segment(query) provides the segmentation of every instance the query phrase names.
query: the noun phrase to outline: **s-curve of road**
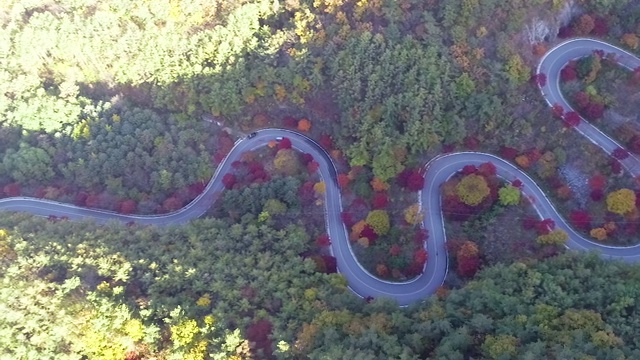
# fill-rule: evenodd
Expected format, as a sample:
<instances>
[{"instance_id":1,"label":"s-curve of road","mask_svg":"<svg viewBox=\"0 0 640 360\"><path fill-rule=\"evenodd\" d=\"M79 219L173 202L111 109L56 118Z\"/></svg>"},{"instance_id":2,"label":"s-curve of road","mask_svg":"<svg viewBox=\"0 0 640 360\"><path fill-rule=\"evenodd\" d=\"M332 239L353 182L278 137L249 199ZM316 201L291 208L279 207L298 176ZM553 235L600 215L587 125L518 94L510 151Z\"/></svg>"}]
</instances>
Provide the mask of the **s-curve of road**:
<instances>
[{"instance_id":1,"label":"s-curve of road","mask_svg":"<svg viewBox=\"0 0 640 360\"><path fill-rule=\"evenodd\" d=\"M357 261L351 248L346 229L340 217L342 210L341 196L337 183L337 173L330 157L315 141L297 132L280 129L266 129L258 132L255 137L238 141L225 159L218 167L203 193L182 209L172 213L160 215L125 215L103 210L85 208L53 201L22 197L0 199L0 210L28 212L40 216L64 216L74 220L89 218L102 223L113 220L161 226L183 224L204 214L224 187L222 183L222 176L231 171L231 164L240 158L244 152L264 146L277 137L288 137L297 150L313 155L320 165L319 171L326 184L325 211L327 231L332 241L331 250L337 261L339 271L347 280L351 289L360 296L382 297L393 298L401 305L407 305L424 299L431 294L443 283L448 269L445 245L446 237L440 201L439 186L466 164L478 165L490 161L496 166L498 175L507 180L520 179L523 184L523 194L529 198L541 218L550 218L556 223L556 227L566 231L570 238L566 245L571 249L599 251L604 257L636 261L640 260L640 245L629 247L610 247L595 243L575 232L558 213L544 193L531 178L514 165L498 157L489 154L470 152L453 153L436 157L426 164L425 187L419 194L424 215L423 225L431 234L425 246L430 256L422 275L409 282L394 283L381 280L367 272ZM640 65L640 59L623 50L600 41L589 39L573 39L565 42L550 50L541 61L537 72L547 74L548 83L540 89L549 104L560 104L569 112L570 107L560 92L559 81L560 70L571 60L591 54L596 49L617 55L621 65L632 69ZM608 153L621 146L583 120L577 130ZM640 175L640 161L634 157L630 157L622 163L632 175Z\"/></svg>"}]
</instances>

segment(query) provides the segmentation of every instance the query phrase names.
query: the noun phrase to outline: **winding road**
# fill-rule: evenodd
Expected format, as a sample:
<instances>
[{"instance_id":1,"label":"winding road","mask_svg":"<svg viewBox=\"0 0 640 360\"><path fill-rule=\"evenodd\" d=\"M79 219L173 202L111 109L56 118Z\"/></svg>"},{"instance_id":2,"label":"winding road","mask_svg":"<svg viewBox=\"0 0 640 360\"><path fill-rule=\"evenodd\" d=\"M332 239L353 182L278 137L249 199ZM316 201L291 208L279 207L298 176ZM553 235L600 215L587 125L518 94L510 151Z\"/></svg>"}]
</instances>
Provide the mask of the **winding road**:
<instances>
[{"instance_id":1,"label":"winding road","mask_svg":"<svg viewBox=\"0 0 640 360\"><path fill-rule=\"evenodd\" d=\"M183 224L204 214L224 188L221 177L231 170L231 164L240 158L244 152L264 146L276 137L283 136L290 138L294 148L312 155L320 165L319 171L326 184L325 207L327 231L332 241L331 250L337 261L339 271L347 280L351 289L360 296L383 297L393 298L402 306L422 300L430 295L443 283L448 269L445 245L446 238L439 189L440 185L465 165L491 162L496 166L498 175L507 180L522 180L524 195L533 200L532 204L541 218L551 218L557 226L569 234L567 245L570 249L599 251L604 257L636 261L640 260L640 245L629 247L611 247L593 242L574 231L558 213L544 193L530 177L517 167L498 157L485 153L465 152L442 155L433 159L426 165L425 186L419 194L424 215L423 226L430 231L430 237L426 244L429 257L423 274L411 281L403 283L394 283L381 280L367 272L356 260L348 238L348 232L340 217L342 210L341 196L337 183L337 173L331 158L315 141L297 132L280 129L266 129L258 132L255 137L239 141L220 165L202 193L185 207L173 213L160 215L125 215L103 210L85 208L63 203L26 197L0 198L0 210L28 212L40 216L64 216L74 220L89 218L101 223L114 220L161 226ZM571 108L560 92L559 79L560 70L570 60L589 55L595 50L603 50L607 53L615 53L622 66L633 68L640 66L640 59L623 50L603 42L591 39L575 39L564 42L550 50L542 59L537 72L547 74L548 83L540 89L549 105L560 104L569 112ZM620 145L583 119L576 129L591 141L610 154ZM623 161L623 165L634 176L640 174L640 161L633 155Z\"/></svg>"}]
</instances>

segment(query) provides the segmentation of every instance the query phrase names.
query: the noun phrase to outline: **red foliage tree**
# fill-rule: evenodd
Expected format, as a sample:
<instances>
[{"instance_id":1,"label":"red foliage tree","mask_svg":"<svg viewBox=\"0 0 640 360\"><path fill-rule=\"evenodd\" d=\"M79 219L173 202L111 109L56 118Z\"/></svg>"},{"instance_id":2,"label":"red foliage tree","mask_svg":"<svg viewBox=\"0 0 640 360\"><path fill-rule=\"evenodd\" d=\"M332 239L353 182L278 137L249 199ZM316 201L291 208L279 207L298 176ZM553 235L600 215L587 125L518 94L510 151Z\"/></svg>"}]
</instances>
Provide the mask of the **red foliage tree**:
<instances>
[{"instance_id":1,"label":"red foliage tree","mask_svg":"<svg viewBox=\"0 0 640 360\"><path fill-rule=\"evenodd\" d=\"M303 203L308 204L314 201L315 197L314 182L308 181L307 181L301 185L298 191L298 194Z\"/></svg>"},{"instance_id":2,"label":"red foliage tree","mask_svg":"<svg viewBox=\"0 0 640 360\"><path fill-rule=\"evenodd\" d=\"M251 349L258 353L262 353L265 358L271 358L273 353L271 340L269 338L272 332L273 327L270 321L266 319L260 319L247 327L246 331L246 335L247 339L251 345Z\"/></svg>"},{"instance_id":3,"label":"red foliage tree","mask_svg":"<svg viewBox=\"0 0 640 360\"><path fill-rule=\"evenodd\" d=\"M471 277L475 275L479 268L480 260L478 256L462 256L457 259L458 264L457 269L458 274L463 277Z\"/></svg>"},{"instance_id":4,"label":"red foliage tree","mask_svg":"<svg viewBox=\"0 0 640 360\"><path fill-rule=\"evenodd\" d=\"M474 165L468 164L470 165L465 165L461 171L463 175L467 175L474 174L477 172L478 168Z\"/></svg>"},{"instance_id":5,"label":"red foliage tree","mask_svg":"<svg viewBox=\"0 0 640 360\"><path fill-rule=\"evenodd\" d=\"M404 168L396 177L396 183L400 186L404 188L407 186L409 176L412 174L412 169L408 168Z\"/></svg>"},{"instance_id":6,"label":"red foliage tree","mask_svg":"<svg viewBox=\"0 0 640 360\"><path fill-rule=\"evenodd\" d=\"M414 192L422 190L424 186L424 176L419 172L415 169L411 174L407 180L407 189Z\"/></svg>"},{"instance_id":7,"label":"red foliage tree","mask_svg":"<svg viewBox=\"0 0 640 360\"><path fill-rule=\"evenodd\" d=\"M290 149L292 146L291 140L289 138L285 137L283 137L278 143L278 148L279 150L284 149Z\"/></svg>"},{"instance_id":8,"label":"red foliage tree","mask_svg":"<svg viewBox=\"0 0 640 360\"><path fill-rule=\"evenodd\" d=\"M516 149L511 147L503 146L502 146L500 150L501 157L502 157L509 160L514 160L518 155L519 151Z\"/></svg>"},{"instance_id":9,"label":"red foliage tree","mask_svg":"<svg viewBox=\"0 0 640 360\"><path fill-rule=\"evenodd\" d=\"M528 230L534 229L538 223L539 222L536 218L530 217L525 217L522 223L523 229Z\"/></svg>"},{"instance_id":10,"label":"red foliage tree","mask_svg":"<svg viewBox=\"0 0 640 360\"><path fill-rule=\"evenodd\" d=\"M393 244L390 248L389 250L389 254L392 256L398 256L401 252L402 248L397 244Z\"/></svg>"},{"instance_id":11,"label":"red foliage tree","mask_svg":"<svg viewBox=\"0 0 640 360\"><path fill-rule=\"evenodd\" d=\"M560 27L558 33L558 37L563 39L573 37L574 33L572 28L569 26L563 26L565 27Z\"/></svg>"},{"instance_id":12,"label":"red foliage tree","mask_svg":"<svg viewBox=\"0 0 640 360\"><path fill-rule=\"evenodd\" d=\"M555 222L551 219L548 218L538 222L535 227L538 234L539 235L546 235L550 233L555 227Z\"/></svg>"},{"instance_id":13,"label":"red foliage tree","mask_svg":"<svg viewBox=\"0 0 640 360\"><path fill-rule=\"evenodd\" d=\"M594 189L590 192L590 196L593 201L597 202L602 201L604 197L604 193L602 189Z\"/></svg>"},{"instance_id":14,"label":"red foliage tree","mask_svg":"<svg viewBox=\"0 0 640 360\"><path fill-rule=\"evenodd\" d=\"M352 214L344 211L341 214L341 219L346 226L346 227L351 228L356 222L353 218Z\"/></svg>"},{"instance_id":15,"label":"red foliage tree","mask_svg":"<svg viewBox=\"0 0 640 360\"><path fill-rule=\"evenodd\" d=\"M640 85L640 67L636 67L632 72L630 80L630 83L633 85Z\"/></svg>"},{"instance_id":16,"label":"red foliage tree","mask_svg":"<svg viewBox=\"0 0 640 360\"><path fill-rule=\"evenodd\" d=\"M427 229L420 228L419 227L414 235L414 243L418 244L418 245L422 244L428 239L429 233Z\"/></svg>"},{"instance_id":17,"label":"red foliage tree","mask_svg":"<svg viewBox=\"0 0 640 360\"><path fill-rule=\"evenodd\" d=\"M588 180L588 183L591 189L604 189L605 185L606 185L607 179L604 175L598 174L597 174L593 176Z\"/></svg>"},{"instance_id":18,"label":"red foliage tree","mask_svg":"<svg viewBox=\"0 0 640 360\"><path fill-rule=\"evenodd\" d=\"M194 198L203 192L206 186L206 183L202 181L199 181L189 185L188 189L189 195L190 193L191 198Z\"/></svg>"},{"instance_id":19,"label":"red foliage tree","mask_svg":"<svg viewBox=\"0 0 640 360\"><path fill-rule=\"evenodd\" d=\"M570 221L573 226L579 229L585 230L589 230L591 227L591 223L592 219L589 213L585 211L577 210L573 210L570 215Z\"/></svg>"},{"instance_id":20,"label":"red foliage tree","mask_svg":"<svg viewBox=\"0 0 640 360\"><path fill-rule=\"evenodd\" d=\"M475 150L479 147L480 143L479 139L473 136L468 136L463 139L464 146L468 149L471 150Z\"/></svg>"},{"instance_id":21,"label":"red foliage tree","mask_svg":"<svg viewBox=\"0 0 640 360\"><path fill-rule=\"evenodd\" d=\"M475 213L475 209L461 202L457 196L448 196L443 199L442 204L442 211L445 216L449 219L453 221L466 221L469 217Z\"/></svg>"},{"instance_id":22,"label":"red foliage tree","mask_svg":"<svg viewBox=\"0 0 640 360\"><path fill-rule=\"evenodd\" d=\"M564 109L562 106L562 105L556 103L556 104L553 105L551 109L552 111L552 115L556 118L561 120L564 114Z\"/></svg>"},{"instance_id":23,"label":"red foliage tree","mask_svg":"<svg viewBox=\"0 0 640 360\"><path fill-rule=\"evenodd\" d=\"M454 151L455 149L455 144L443 144L442 151L442 153L450 153Z\"/></svg>"},{"instance_id":24,"label":"red foliage tree","mask_svg":"<svg viewBox=\"0 0 640 360\"><path fill-rule=\"evenodd\" d=\"M560 75L562 83L563 82L568 82L577 79L577 72L573 66L569 65L567 65L562 69Z\"/></svg>"},{"instance_id":25,"label":"red foliage tree","mask_svg":"<svg viewBox=\"0 0 640 360\"><path fill-rule=\"evenodd\" d=\"M306 166L307 165L312 161L314 160L313 155L312 155L308 153L302 153L300 156L300 162L303 163L301 164Z\"/></svg>"},{"instance_id":26,"label":"red foliage tree","mask_svg":"<svg viewBox=\"0 0 640 360\"><path fill-rule=\"evenodd\" d=\"M327 150L330 150L334 147L332 138L327 134L321 134L319 140L319 144L324 148Z\"/></svg>"},{"instance_id":27,"label":"red foliage tree","mask_svg":"<svg viewBox=\"0 0 640 360\"><path fill-rule=\"evenodd\" d=\"M595 16L594 19L594 27L592 31L591 30L591 34L602 37L607 35L609 31L609 28L608 23L606 19L600 16Z\"/></svg>"},{"instance_id":28,"label":"red foliage tree","mask_svg":"<svg viewBox=\"0 0 640 360\"><path fill-rule=\"evenodd\" d=\"M488 178L496 175L497 171L497 170L496 166L492 163L491 162L487 162L482 164L478 167L478 173L483 176Z\"/></svg>"},{"instance_id":29,"label":"red foliage tree","mask_svg":"<svg viewBox=\"0 0 640 360\"><path fill-rule=\"evenodd\" d=\"M611 170L612 174L616 175L620 175L621 174L623 169L622 165L620 161L616 159L612 159L610 163Z\"/></svg>"},{"instance_id":30,"label":"red foliage tree","mask_svg":"<svg viewBox=\"0 0 640 360\"><path fill-rule=\"evenodd\" d=\"M319 165L316 161L312 161L307 164L307 169L310 174L314 173L318 170L319 166Z\"/></svg>"},{"instance_id":31,"label":"red foliage tree","mask_svg":"<svg viewBox=\"0 0 640 360\"><path fill-rule=\"evenodd\" d=\"M15 182L8 184L3 187L3 191L6 196L11 197L19 196L21 193L21 187L19 183Z\"/></svg>"},{"instance_id":32,"label":"red foliage tree","mask_svg":"<svg viewBox=\"0 0 640 360\"><path fill-rule=\"evenodd\" d=\"M512 186L518 188L518 189L522 189L523 188L523 184L521 180L517 179L516 179L511 182L511 184Z\"/></svg>"},{"instance_id":33,"label":"red foliage tree","mask_svg":"<svg viewBox=\"0 0 640 360\"><path fill-rule=\"evenodd\" d=\"M222 179L222 183L225 187L227 190L232 189L236 182L236 177L235 175L231 173L228 173L224 175Z\"/></svg>"},{"instance_id":34,"label":"red foliage tree","mask_svg":"<svg viewBox=\"0 0 640 360\"><path fill-rule=\"evenodd\" d=\"M528 149L527 154L526 154L529 160L532 164L538 161L542 156L542 154L539 149L535 148L533 148L529 150Z\"/></svg>"},{"instance_id":35,"label":"red foliage tree","mask_svg":"<svg viewBox=\"0 0 640 360\"><path fill-rule=\"evenodd\" d=\"M546 74L542 73L540 73L532 75L531 80L532 83L540 87L544 87L545 86L547 82L547 78Z\"/></svg>"},{"instance_id":36,"label":"red foliage tree","mask_svg":"<svg viewBox=\"0 0 640 360\"><path fill-rule=\"evenodd\" d=\"M629 157L629 152L626 150L622 148L617 148L612 152L612 156L616 159L621 160L623 160Z\"/></svg>"},{"instance_id":37,"label":"red foliage tree","mask_svg":"<svg viewBox=\"0 0 640 360\"><path fill-rule=\"evenodd\" d=\"M366 224L363 229L360 233L360 237L364 237L368 239L370 244L371 246L378 237L378 235L373 228L368 224Z\"/></svg>"},{"instance_id":38,"label":"red foliage tree","mask_svg":"<svg viewBox=\"0 0 640 360\"><path fill-rule=\"evenodd\" d=\"M636 134L631 137L627 144L627 148L633 152L637 154L640 154L640 135Z\"/></svg>"},{"instance_id":39,"label":"red foliage tree","mask_svg":"<svg viewBox=\"0 0 640 360\"><path fill-rule=\"evenodd\" d=\"M135 212L137 208L137 204L134 200L128 199L121 202L119 208L119 212L123 214L130 214Z\"/></svg>"},{"instance_id":40,"label":"red foliage tree","mask_svg":"<svg viewBox=\"0 0 640 360\"><path fill-rule=\"evenodd\" d=\"M331 245L331 242L329 237L327 234L323 234L323 235L318 236L315 241L316 245L320 247L326 247Z\"/></svg>"},{"instance_id":41,"label":"red foliage tree","mask_svg":"<svg viewBox=\"0 0 640 360\"><path fill-rule=\"evenodd\" d=\"M162 207L163 211L168 212L176 211L182 207L182 202L178 199L176 197L172 196L172 197L167 198L163 203Z\"/></svg>"},{"instance_id":42,"label":"red foliage tree","mask_svg":"<svg viewBox=\"0 0 640 360\"><path fill-rule=\"evenodd\" d=\"M298 123L297 119L291 116L287 116L283 118L282 122L285 127L292 128L296 128Z\"/></svg>"},{"instance_id":43,"label":"red foliage tree","mask_svg":"<svg viewBox=\"0 0 640 360\"><path fill-rule=\"evenodd\" d=\"M88 207L96 208L99 207L99 199L98 195L94 194L90 194L86 196L85 201L85 205Z\"/></svg>"},{"instance_id":44,"label":"red foliage tree","mask_svg":"<svg viewBox=\"0 0 640 360\"><path fill-rule=\"evenodd\" d=\"M592 120L596 120L602 118L605 108L603 104L599 103L594 103L592 102L587 105L584 110L585 112L586 117Z\"/></svg>"},{"instance_id":45,"label":"red foliage tree","mask_svg":"<svg viewBox=\"0 0 640 360\"><path fill-rule=\"evenodd\" d=\"M325 269L325 273L329 274L336 273L337 271L337 261L335 257L326 255L322 255L321 257L324 263Z\"/></svg>"},{"instance_id":46,"label":"red foliage tree","mask_svg":"<svg viewBox=\"0 0 640 360\"><path fill-rule=\"evenodd\" d=\"M421 267L425 265L428 258L428 254L426 250L423 248L419 248L414 252L414 256L413 259L414 263L420 266Z\"/></svg>"},{"instance_id":47,"label":"red foliage tree","mask_svg":"<svg viewBox=\"0 0 640 360\"><path fill-rule=\"evenodd\" d=\"M350 182L350 180L347 174L341 173L342 174L338 174L337 178L338 184L342 189L346 189Z\"/></svg>"},{"instance_id":48,"label":"red foliage tree","mask_svg":"<svg viewBox=\"0 0 640 360\"><path fill-rule=\"evenodd\" d=\"M580 117L576 112L572 111L568 112L564 115L563 122L566 128L567 127L573 127L577 126L580 122Z\"/></svg>"},{"instance_id":49,"label":"red foliage tree","mask_svg":"<svg viewBox=\"0 0 640 360\"><path fill-rule=\"evenodd\" d=\"M590 98L588 94L582 91L576 93L574 97L574 101L578 107L579 109L583 109L588 106L590 102Z\"/></svg>"},{"instance_id":50,"label":"red foliage tree","mask_svg":"<svg viewBox=\"0 0 640 360\"><path fill-rule=\"evenodd\" d=\"M389 200L387 195L383 192L379 192L374 195L372 202L372 207L375 209L381 209L385 208L388 204Z\"/></svg>"},{"instance_id":51,"label":"red foliage tree","mask_svg":"<svg viewBox=\"0 0 640 360\"><path fill-rule=\"evenodd\" d=\"M77 193L74 198L74 204L78 206L86 206L86 200L88 196L87 192L81 191Z\"/></svg>"}]
</instances>

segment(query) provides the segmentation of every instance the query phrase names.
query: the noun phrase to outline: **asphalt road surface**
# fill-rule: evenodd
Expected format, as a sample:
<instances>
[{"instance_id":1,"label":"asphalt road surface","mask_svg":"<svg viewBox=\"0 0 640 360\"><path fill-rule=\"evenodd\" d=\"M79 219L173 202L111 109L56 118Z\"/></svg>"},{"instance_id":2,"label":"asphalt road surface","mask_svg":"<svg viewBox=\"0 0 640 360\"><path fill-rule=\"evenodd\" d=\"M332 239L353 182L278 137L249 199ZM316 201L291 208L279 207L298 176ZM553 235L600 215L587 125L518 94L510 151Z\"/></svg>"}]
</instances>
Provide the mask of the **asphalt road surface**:
<instances>
[{"instance_id":1,"label":"asphalt road surface","mask_svg":"<svg viewBox=\"0 0 640 360\"><path fill-rule=\"evenodd\" d=\"M424 299L433 293L443 283L448 269L445 245L446 237L440 203L439 186L465 165L478 165L491 161L496 167L499 176L509 181L519 179L523 184L523 195L529 198L541 218L550 218L556 223L556 227L566 231L570 238L566 246L572 249L599 251L603 257L635 261L640 260L640 245L628 247L611 247L593 242L574 231L558 213L542 191L532 179L518 168L505 160L489 154L470 152L463 152L444 155L434 158L426 165L425 186L419 195L424 217L423 224L430 234L426 247L429 257L422 275L409 282L395 283L381 280L366 271L356 260L348 238L348 232L340 217L342 210L341 198L337 182L337 173L330 157L315 141L297 132L280 129L265 129L257 132L255 137L238 141L227 157L219 166L203 193L182 209L172 213L160 215L125 215L103 210L85 208L59 202L23 197L0 199L0 210L21 211L45 217L52 215L75 220L89 218L101 223L110 221L131 222L161 226L183 224L204 214L223 190L222 177L231 170L231 163L241 158L242 153L264 146L277 137L288 137L297 150L311 154L320 165L319 171L326 184L325 211L327 230L332 242L331 250L337 261L339 271L347 280L351 289L360 296L383 297L393 298L401 305L407 305ZM600 41L589 39L575 39L563 43L550 50L541 61L537 72L546 74L548 82L541 90L549 105L560 104L568 111L572 110L559 90L559 75L562 68L568 61L591 54L595 50L601 49L608 53L616 53L622 65L631 68L640 67L640 59L627 52ZM608 153L621 146L584 120L576 129ZM632 156L622 162L625 168L634 175L640 174L640 161Z\"/></svg>"}]
</instances>

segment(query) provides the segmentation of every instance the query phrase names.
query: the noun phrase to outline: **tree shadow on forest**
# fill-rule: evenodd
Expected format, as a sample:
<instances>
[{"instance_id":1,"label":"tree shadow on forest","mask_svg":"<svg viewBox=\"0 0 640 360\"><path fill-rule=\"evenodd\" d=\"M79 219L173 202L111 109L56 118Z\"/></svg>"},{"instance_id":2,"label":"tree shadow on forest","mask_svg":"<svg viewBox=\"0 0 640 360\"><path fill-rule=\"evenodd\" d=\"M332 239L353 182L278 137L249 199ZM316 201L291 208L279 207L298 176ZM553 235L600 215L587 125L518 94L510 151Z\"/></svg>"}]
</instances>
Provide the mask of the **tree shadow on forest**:
<instances>
[{"instance_id":1,"label":"tree shadow on forest","mask_svg":"<svg viewBox=\"0 0 640 360\"><path fill-rule=\"evenodd\" d=\"M166 117L164 127L170 127L181 121L187 124L202 123L202 115L209 114L211 109L206 107L209 98L217 95L207 89L206 85L214 83L219 78L238 84L244 83L248 70L235 66L216 76L195 76L164 85L150 84L131 85L100 82L79 84L79 95L91 99L95 102L110 102L112 109L147 109ZM81 206L106 207L110 210L122 210L121 203L126 200L115 194L110 194L106 180L101 188L83 189L82 185L66 181L57 167L58 162L70 161L68 149L57 149L50 144L67 144L76 151L85 152L77 139L79 124L62 124L63 131L47 132L43 130L27 130L17 126L3 124L0 128L0 149L4 152L10 148L18 150L21 144L43 149L49 153L57 176L48 182L34 181L15 187L16 182L6 170L0 173L0 194L7 196L25 195L52 199ZM71 264L56 263L41 270L38 276L60 283L66 278L79 273L86 289L92 291L101 283L105 282L113 286L124 286L126 296L131 300L148 303L164 302L160 299L150 299L147 290L139 280L129 281L125 284L115 279L102 275L95 265L85 264L79 271L70 271ZM111 232L133 239L101 242L100 246L109 251L102 256L125 256L128 264L140 264L148 260L140 246L154 247L157 233L143 235L145 231L136 225L131 229L125 229L133 225L112 223L96 228L95 233ZM80 236L72 232L80 230L87 235L92 226L68 225L73 231L65 230L67 222L53 217L47 220L33 221L21 220L20 228L26 231L26 225L41 232L50 231L59 233L58 241L65 242L66 236ZM267 337L273 327L257 319L255 324L243 330L256 344L254 350L270 353L272 347ZM296 58L290 57L283 52L276 55L276 61L292 69L307 63L307 55ZM204 184L193 184L182 190L180 204L183 205L202 191ZM187 285L175 285L176 294L165 294L181 299L202 295L192 293ZM163 244L169 257L173 247L189 246L186 233L190 232L186 229L182 236L177 236L174 244ZM249 120L253 114L247 116L232 116L234 122L243 119L243 123L225 124L240 126L254 125ZM274 102L266 98L246 107L252 111L261 111L258 104ZM280 307L267 304L254 304L254 310L266 308L273 313ZM292 105L286 110L299 114L306 112L301 106ZM100 118L113 120L114 111L103 110ZM174 277L162 281L182 284L181 275L176 273ZM334 107L333 101L318 101L318 107ZM213 159L217 144L210 144L208 158ZM141 277L144 269L134 266L133 275ZM132 302L127 304L133 313L137 313L138 307ZM246 95L238 91L230 95L241 99ZM247 299L252 300L248 289L242 288L243 294L247 291ZM319 109L335 115L335 109ZM252 318L256 314L252 311L244 314ZM97 236L94 238L108 240L109 236ZM282 114L282 109L275 108L275 114ZM91 137L89 141L98 141L101 139ZM166 230L176 235L179 231ZM132 248L124 251L128 243ZM257 53L249 56L261 57ZM136 210L140 210L140 202ZM145 139L135 139L141 142Z\"/></svg>"}]
</instances>

